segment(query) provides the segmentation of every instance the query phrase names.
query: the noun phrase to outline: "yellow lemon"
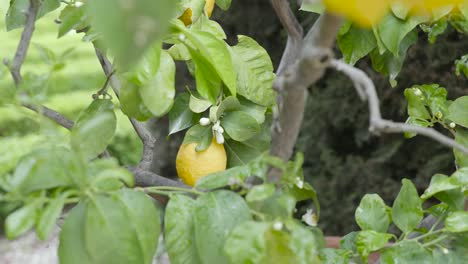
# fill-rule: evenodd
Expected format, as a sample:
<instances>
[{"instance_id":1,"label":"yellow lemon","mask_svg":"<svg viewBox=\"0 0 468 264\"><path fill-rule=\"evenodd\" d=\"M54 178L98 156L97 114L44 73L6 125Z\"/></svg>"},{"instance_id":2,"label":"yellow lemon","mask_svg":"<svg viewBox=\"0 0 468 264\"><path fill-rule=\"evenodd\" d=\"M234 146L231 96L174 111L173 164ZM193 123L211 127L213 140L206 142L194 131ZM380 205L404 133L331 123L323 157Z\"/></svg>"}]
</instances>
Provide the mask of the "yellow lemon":
<instances>
[{"instance_id":1,"label":"yellow lemon","mask_svg":"<svg viewBox=\"0 0 468 264\"><path fill-rule=\"evenodd\" d=\"M191 8L187 8L185 11L179 18L186 26L192 24L192 10ZM206 0L204 9L208 17L210 17L214 8L215 4L215 0Z\"/></svg>"},{"instance_id":2,"label":"yellow lemon","mask_svg":"<svg viewBox=\"0 0 468 264\"><path fill-rule=\"evenodd\" d=\"M379 21L385 14L388 10L389 6L389 0L349 0L345 1L339 0L322 0L327 10L338 15L341 15L362 26L371 26Z\"/></svg>"},{"instance_id":3,"label":"yellow lemon","mask_svg":"<svg viewBox=\"0 0 468 264\"><path fill-rule=\"evenodd\" d=\"M176 168L178 175L187 185L194 186L197 180L202 177L212 173L226 170L227 160L226 152L222 144L217 144L215 140L213 139L210 146L206 150L199 152L195 150L197 143L182 144L178 152L176 159Z\"/></svg>"}]
</instances>

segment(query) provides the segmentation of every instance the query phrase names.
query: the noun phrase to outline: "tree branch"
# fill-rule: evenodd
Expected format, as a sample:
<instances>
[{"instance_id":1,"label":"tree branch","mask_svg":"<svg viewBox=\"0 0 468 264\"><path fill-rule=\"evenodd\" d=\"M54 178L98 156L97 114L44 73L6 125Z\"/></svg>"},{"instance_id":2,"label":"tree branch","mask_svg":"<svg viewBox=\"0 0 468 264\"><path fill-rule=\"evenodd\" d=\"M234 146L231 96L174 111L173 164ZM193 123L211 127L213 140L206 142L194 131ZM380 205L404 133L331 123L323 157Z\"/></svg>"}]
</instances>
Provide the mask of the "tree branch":
<instances>
[{"instance_id":1,"label":"tree branch","mask_svg":"<svg viewBox=\"0 0 468 264\"><path fill-rule=\"evenodd\" d=\"M130 117L129 119L131 123L143 144L143 151L142 158L137 168L144 170L149 170L153 161L153 156L156 140L146 126L142 123ZM111 62L107 58L100 50L95 47L95 52L101 65L103 70L106 75L110 80L111 87L118 98L120 93L121 87L121 83L115 74L111 74L114 72L114 68Z\"/></svg>"},{"instance_id":2,"label":"tree branch","mask_svg":"<svg viewBox=\"0 0 468 264\"><path fill-rule=\"evenodd\" d=\"M299 57L291 58L284 56L280 65L284 65L283 60L294 61L289 65L281 72L280 71L274 84L274 88L279 92L278 104L279 112L274 121L272 128L272 141L271 154L278 156L284 160L290 160L302 124L308 93L307 88L322 77L333 55L331 48L332 48L337 33L342 21L341 19L328 13L323 13L308 33L304 40L302 40L299 51L296 51ZM279 16L285 12L278 12ZM289 51L285 50L285 54Z\"/></svg>"},{"instance_id":3,"label":"tree branch","mask_svg":"<svg viewBox=\"0 0 468 264\"><path fill-rule=\"evenodd\" d=\"M26 20L23 32L22 33L21 38L16 51L14 59L11 63L5 59L4 64L9 68L15 84L18 88L22 80L21 72L21 68L25 60L32 36L35 29L35 23L40 6L40 1L34 0L29 0L29 7L26 13Z\"/></svg>"},{"instance_id":4,"label":"tree branch","mask_svg":"<svg viewBox=\"0 0 468 264\"><path fill-rule=\"evenodd\" d=\"M329 65L332 67L348 76L353 82L358 91L360 91L364 95L363 99L368 99L370 118L369 130L374 134L387 133L403 133L405 132L421 134L451 148L455 148L468 155L468 148L458 143L454 140L444 135L432 128L428 128L404 123L395 122L388 120L382 119L380 109L380 102L373 82L364 71L338 60L333 60Z\"/></svg>"},{"instance_id":5,"label":"tree branch","mask_svg":"<svg viewBox=\"0 0 468 264\"><path fill-rule=\"evenodd\" d=\"M38 113L52 120L63 127L69 130L71 130L74 124L74 122L70 120L54 110L51 109L45 106L38 106L24 103L22 106Z\"/></svg>"},{"instance_id":6,"label":"tree branch","mask_svg":"<svg viewBox=\"0 0 468 264\"><path fill-rule=\"evenodd\" d=\"M178 187L190 189L191 187L179 181L173 180L159 175L151 172L150 171L141 169L137 167L129 170L135 175L135 182L136 186L142 187L161 186L165 186Z\"/></svg>"},{"instance_id":7,"label":"tree branch","mask_svg":"<svg viewBox=\"0 0 468 264\"><path fill-rule=\"evenodd\" d=\"M293 13L287 0L271 0L271 3L281 23L286 30L288 34L288 38L285 50L282 56L280 64L276 73L281 74L285 68L295 62L301 49L303 34L303 30L300 24L297 20Z\"/></svg>"}]
</instances>

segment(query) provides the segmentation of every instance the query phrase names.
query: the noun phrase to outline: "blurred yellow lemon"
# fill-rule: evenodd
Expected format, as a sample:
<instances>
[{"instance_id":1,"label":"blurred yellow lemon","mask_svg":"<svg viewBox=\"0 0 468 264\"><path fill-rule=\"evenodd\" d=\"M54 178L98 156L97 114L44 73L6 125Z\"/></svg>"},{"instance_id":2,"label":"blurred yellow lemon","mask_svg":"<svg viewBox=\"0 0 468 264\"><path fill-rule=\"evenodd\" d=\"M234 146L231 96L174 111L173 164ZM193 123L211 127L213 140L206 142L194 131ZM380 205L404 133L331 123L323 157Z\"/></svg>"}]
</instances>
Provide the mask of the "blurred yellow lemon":
<instances>
[{"instance_id":1,"label":"blurred yellow lemon","mask_svg":"<svg viewBox=\"0 0 468 264\"><path fill-rule=\"evenodd\" d=\"M185 11L179 18L186 26L192 24L192 10L189 8L188 7ZM214 8L215 2L215 0L206 0L204 9L208 17L210 17Z\"/></svg>"},{"instance_id":2,"label":"blurred yellow lemon","mask_svg":"<svg viewBox=\"0 0 468 264\"><path fill-rule=\"evenodd\" d=\"M176 159L176 168L179 178L188 185L194 186L197 180L202 177L212 173L226 170L227 160L226 152L222 144L217 144L215 140L213 139L210 146L206 150L199 152L195 150L197 143L182 144L178 152Z\"/></svg>"}]
</instances>

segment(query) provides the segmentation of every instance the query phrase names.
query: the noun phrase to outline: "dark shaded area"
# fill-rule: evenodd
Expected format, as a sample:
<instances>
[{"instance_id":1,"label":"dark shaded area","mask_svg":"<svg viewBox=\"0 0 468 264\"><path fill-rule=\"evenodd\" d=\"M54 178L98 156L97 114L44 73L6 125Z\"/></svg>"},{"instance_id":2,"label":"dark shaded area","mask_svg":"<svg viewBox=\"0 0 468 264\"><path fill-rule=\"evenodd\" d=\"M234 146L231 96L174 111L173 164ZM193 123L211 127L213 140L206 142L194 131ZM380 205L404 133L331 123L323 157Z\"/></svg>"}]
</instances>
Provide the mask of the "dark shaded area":
<instances>
[{"instance_id":1,"label":"dark shaded area","mask_svg":"<svg viewBox=\"0 0 468 264\"><path fill-rule=\"evenodd\" d=\"M401 179L406 178L412 179L420 191L426 188L431 176L436 173L449 173L454 170L453 157L451 150L431 140L421 137L416 137L407 141L401 134L376 136L369 135L367 105L360 101L348 79L337 73L329 72L311 91L308 103L306 116L296 150L306 153L304 171L308 180L310 180L318 191L322 207L321 226L326 234L344 234L357 229L354 219L354 211L364 193L379 193L390 205L399 191ZM383 117L399 121L406 120L406 103L402 90L415 84L438 83L447 88L451 99L467 94L467 80L463 77L455 77L453 61L468 52L468 38L450 29L447 33L440 37L436 44L428 44L425 34L421 34L418 43L410 49L402 72L399 77L397 88L391 88L386 78L372 71L369 59L361 61L358 66L370 74L375 82L381 99ZM279 61L284 47L286 35L267 0L236 0L227 14L217 9L213 17L220 22L229 36L229 42L235 41L235 34L250 35L269 51L275 66ZM313 16L301 12L297 12L306 28L312 24Z\"/></svg>"}]
</instances>

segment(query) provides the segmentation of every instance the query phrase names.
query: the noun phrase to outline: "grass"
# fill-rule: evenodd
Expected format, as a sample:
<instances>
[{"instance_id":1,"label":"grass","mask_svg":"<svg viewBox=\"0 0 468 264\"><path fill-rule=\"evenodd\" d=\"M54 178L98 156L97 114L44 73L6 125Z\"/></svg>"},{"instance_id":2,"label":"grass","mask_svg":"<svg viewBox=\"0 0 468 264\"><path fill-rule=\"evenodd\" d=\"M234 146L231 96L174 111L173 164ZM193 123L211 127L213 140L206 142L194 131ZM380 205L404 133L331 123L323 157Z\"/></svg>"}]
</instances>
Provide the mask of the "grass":
<instances>
[{"instance_id":1,"label":"grass","mask_svg":"<svg viewBox=\"0 0 468 264\"><path fill-rule=\"evenodd\" d=\"M45 96L45 105L54 109L71 119L75 120L81 110L91 103L91 95L101 87L105 81L105 77L94 52L93 44L81 41L83 34L69 33L58 40L57 35L58 26L53 20L58 17L59 11L55 11L38 20L29 51L22 69L23 76L33 75L42 76L49 74L49 67L36 44L48 48L58 55L69 49L73 49L72 53L64 59L65 67L60 71L53 73L45 85L39 87ZM51 126L51 122L26 109L13 105L0 107L0 175L13 168L20 157L30 151L40 142L46 138L44 132ZM133 153L138 152L141 147L126 116L117 110L118 127L113 143L115 148L125 149L120 140L129 146L130 158L124 156L123 160L132 163L139 157ZM21 29L17 29L7 32L4 18L10 1L0 1L0 59L13 59L21 34ZM12 79L3 63L0 67L0 89L13 85ZM60 129L65 136L69 133Z\"/></svg>"}]
</instances>

